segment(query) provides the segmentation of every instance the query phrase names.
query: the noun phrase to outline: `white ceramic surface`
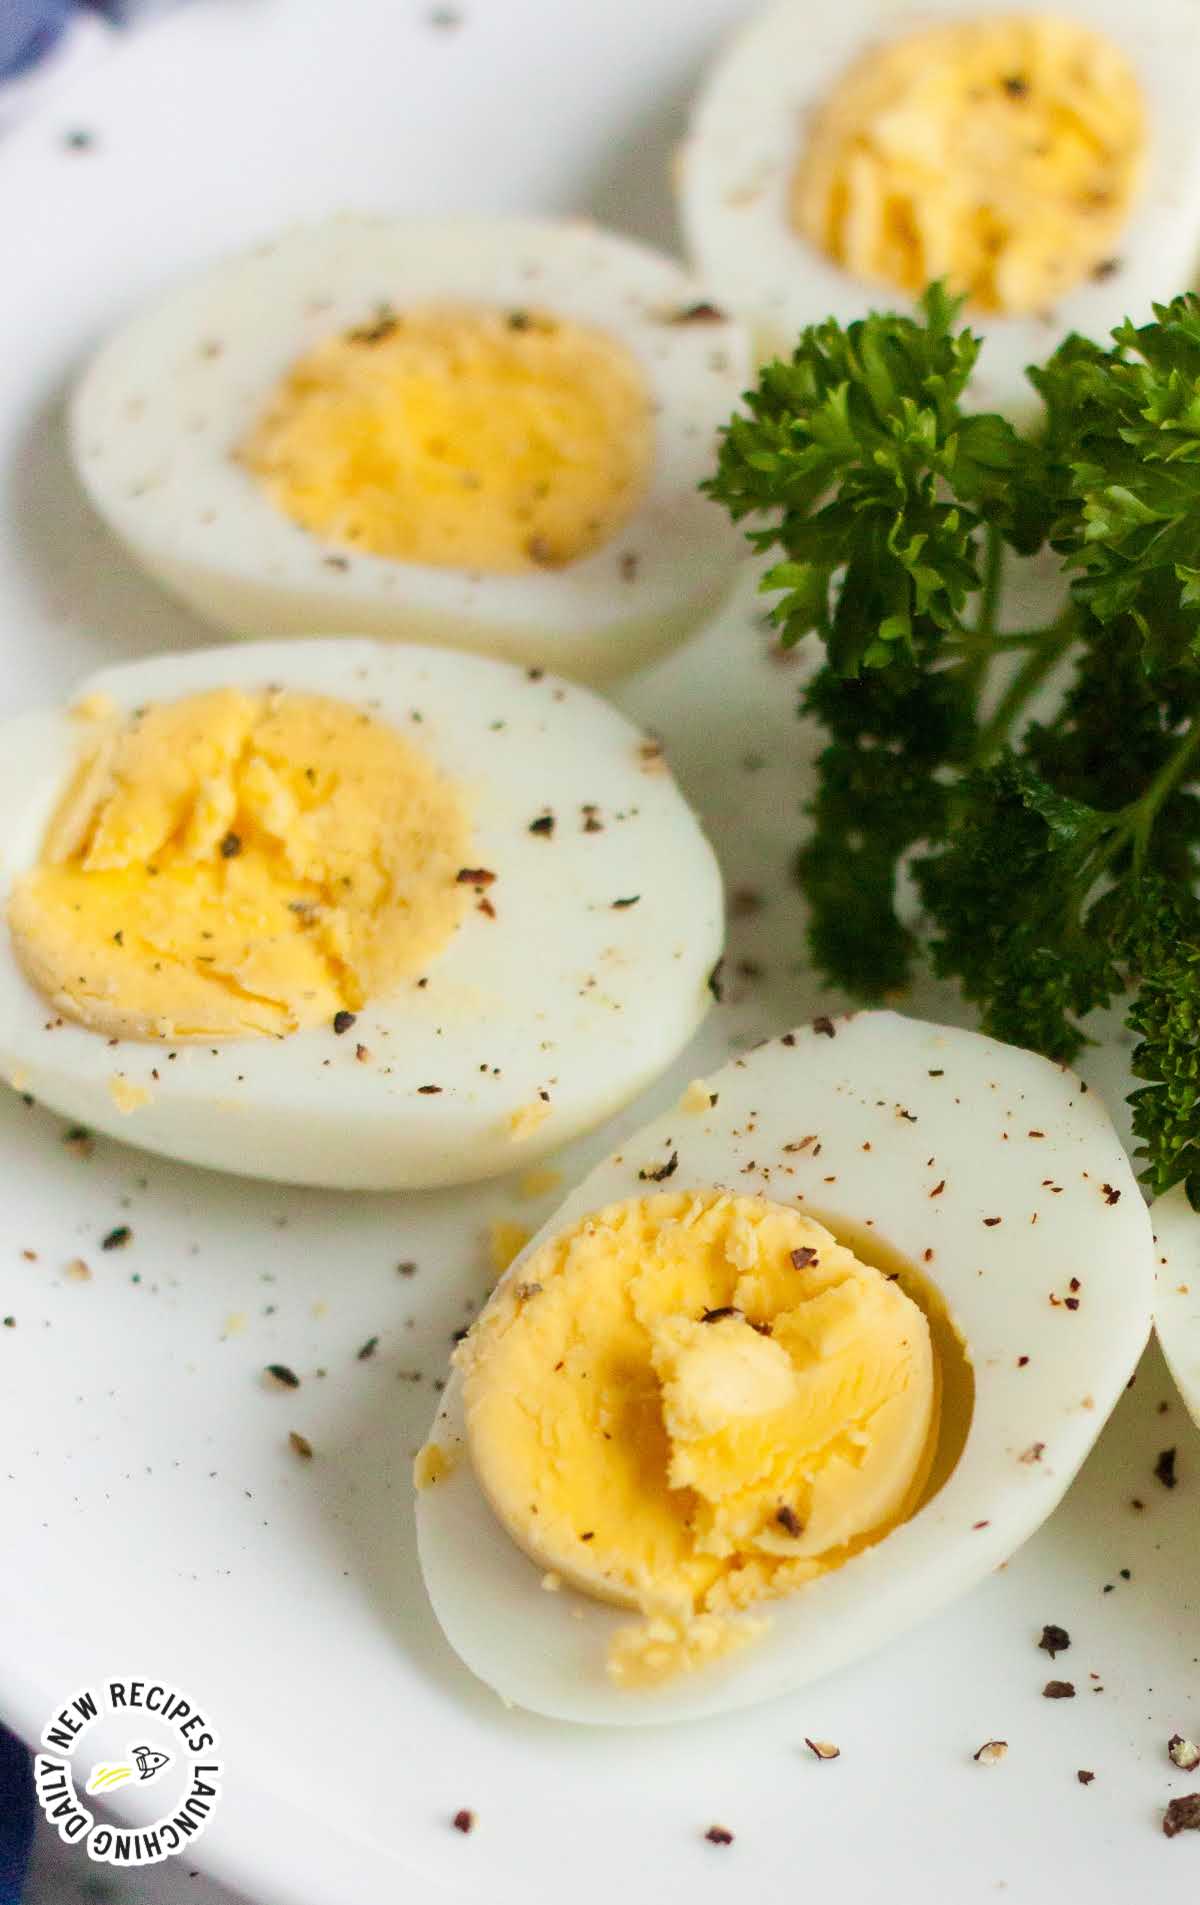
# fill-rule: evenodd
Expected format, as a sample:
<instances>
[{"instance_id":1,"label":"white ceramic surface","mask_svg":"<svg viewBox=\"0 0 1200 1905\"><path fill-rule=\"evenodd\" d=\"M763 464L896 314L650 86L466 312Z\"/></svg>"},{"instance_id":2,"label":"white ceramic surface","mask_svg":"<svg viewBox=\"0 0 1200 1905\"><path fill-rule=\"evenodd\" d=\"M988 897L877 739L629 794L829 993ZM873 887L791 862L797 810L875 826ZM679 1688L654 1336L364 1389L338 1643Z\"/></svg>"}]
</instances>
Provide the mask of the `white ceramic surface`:
<instances>
[{"instance_id":1,"label":"white ceramic surface","mask_svg":"<svg viewBox=\"0 0 1200 1905\"><path fill-rule=\"evenodd\" d=\"M450 1656L423 1601L413 1550L408 1475L451 1335L488 1287L484 1230L496 1215L542 1220L509 1186L408 1198L281 1191L163 1164L104 1143L87 1159L61 1144L59 1121L5 1094L0 1113L0 1326L0 1713L32 1737L71 1689L121 1663L180 1682L218 1716L227 1771L222 1808L179 1871L204 1866L266 1905L548 1901L760 1898L772 1905L827 1887L850 1899L1120 1899L1190 1882L1197 1846L1158 1832L1164 1800L1194 1784L1166 1761L1166 1736L1200 1728L1195 1538L1200 1442L1154 1353L1060 1512L1008 1568L901 1641L789 1700L713 1723L627 1735L558 1726L505 1712ZM63 457L62 392L80 358L116 316L173 274L308 213L365 208L590 210L644 237L670 239L666 162L703 60L739 7L731 0L462 0L199 0L89 75L7 143L0 160L4 282L0 305L0 712L52 699L97 664L200 639L200 628L136 573L87 512ZM723 858L730 887L759 889L766 906L734 922L729 999L671 1078L563 1163L576 1176L733 1047L817 1008L788 871L814 741L790 713L802 667L771 661L749 589L716 627L618 698L636 719L657 724ZM1034 1644L1045 1621L1067 1626L1074 1645L1053 1664ZM1163 1446L1178 1445L1179 1487L1168 1493L1150 1472ZM272 1360L295 1366L300 1390L268 1392L259 1373ZM992 1736L1011 1742L1003 1765L979 1767L971 1754ZM952 1015L953 1002L927 987L907 1007ZM1073 1702L1040 1698L1051 1675L1075 1681ZM840 1743L839 1761L817 1763L804 1736ZM118 1222L134 1232L123 1251L98 1247ZM311 1464L288 1450L289 1429L312 1439ZM479 1817L469 1838L448 1823L464 1805ZM702 1838L715 1821L737 1834L727 1849ZM93 1268L87 1284L63 1275L77 1254Z\"/></svg>"}]
</instances>

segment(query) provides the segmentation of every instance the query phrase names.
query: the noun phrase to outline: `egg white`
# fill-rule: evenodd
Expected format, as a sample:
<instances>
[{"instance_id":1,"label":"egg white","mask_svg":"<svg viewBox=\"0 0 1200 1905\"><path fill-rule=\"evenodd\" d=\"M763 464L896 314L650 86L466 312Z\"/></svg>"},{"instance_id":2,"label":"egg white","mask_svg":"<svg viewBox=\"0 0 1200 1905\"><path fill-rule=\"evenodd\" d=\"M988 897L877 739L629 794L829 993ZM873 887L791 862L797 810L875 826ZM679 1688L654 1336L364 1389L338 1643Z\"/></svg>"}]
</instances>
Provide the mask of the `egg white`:
<instances>
[{"instance_id":1,"label":"egg white","mask_svg":"<svg viewBox=\"0 0 1200 1905\"><path fill-rule=\"evenodd\" d=\"M1156 1248L1155 1330L1172 1376L1194 1421L1200 1426L1200 1217L1192 1208L1181 1184L1155 1201L1151 1212Z\"/></svg>"},{"instance_id":2,"label":"egg white","mask_svg":"<svg viewBox=\"0 0 1200 1905\"><path fill-rule=\"evenodd\" d=\"M962 1455L946 1484L911 1520L828 1575L753 1611L770 1617L769 1631L731 1658L656 1689L628 1691L607 1679L603 1661L613 1631L633 1617L568 1590L544 1592L538 1569L512 1542L478 1489L465 1447L461 1378L451 1376L431 1435L454 1459L450 1475L417 1495L420 1559L431 1601L448 1640L468 1666L508 1702L563 1720L638 1725L710 1715L778 1696L863 1655L966 1590L1014 1552L1056 1506L1124 1387L1149 1333L1154 1252L1147 1210L1102 1102L1063 1067L978 1035L872 1011L778 1037L708 1077L718 1107L700 1116L676 1109L637 1133L580 1185L505 1275L519 1280L525 1258L547 1236L611 1201L645 1193L638 1171L679 1151L672 1191L720 1185L799 1206L829 1223L868 1226L938 1286L970 1349L977 1393ZM785 1146L817 1133L821 1149L787 1152ZM1078 1309L1061 1301L1079 1277Z\"/></svg>"},{"instance_id":3,"label":"egg white","mask_svg":"<svg viewBox=\"0 0 1200 1905\"><path fill-rule=\"evenodd\" d=\"M494 871L494 920L471 907L420 988L413 980L363 1007L349 1037L318 1026L278 1039L250 1037L217 1044L114 1041L56 1015L19 969L7 930L0 926L0 1075L50 1108L113 1136L190 1162L261 1177L342 1188L408 1188L462 1182L520 1168L603 1119L642 1089L675 1057L705 1013L724 926L720 875L708 842L653 747L620 715L587 690L485 658L417 647L339 638L199 651L108 668L81 685L80 696L108 695L120 710L216 688L273 684L342 698L395 725L464 791L473 826L471 863ZM0 910L14 879L36 862L45 827L75 762L79 727L66 710L23 715L0 729ZM544 1107L545 1119L525 1136L513 1137L510 1114ZM597 806L604 831L584 832L582 804ZM127 1114L114 1101L130 1088L149 1097ZM546 810L557 818L552 837L528 831Z\"/></svg>"},{"instance_id":4,"label":"egg white","mask_svg":"<svg viewBox=\"0 0 1200 1905\"><path fill-rule=\"evenodd\" d=\"M695 105L676 171L680 211L688 252L715 296L752 326L761 358L790 354L803 327L833 316L844 325L871 309L911 309L912 299L900 289L864 284L791 229L788 195L809 116L822 105L846 69L874 43L946 21L980 17L979 0L841 0L837 6L812 7L806 0L781 0L753 20L719 57ZM1124 316L1149 321L1153 305L1190 287L1200 258L1200 128L1179 74L1193 71L1200 56L1200 12L1191 0L1155 0L1153 7L1132 7L1122 0L1065 0L1049 10L1079 20L1110 39L1129 59L1143 90L1149 134L1147 175L1119 247L1118 268L1102 280L1084 282L1057 299L1046 314L1007 317L969 310L964 321L986 341L970 394L976 408L997 409L1019 422L1036 416L1040 403L1024 375L1026 365L1042 362L1072 330L1102 342Z\"/></svg>"},{"instance_id":5,"label":"egg white","mask_svg":"<svg viewBox=\"0 0 1200 1905\"><path fill-rule=\"evenodd\" d=\"M677 322L703 295L676 261L589 224L518 219L433 220L344 217L285 236L215 266L132 317L99 351L73 397L69 429L76 467L95 507L143 565L208 620L238 635L273 636L338 631L471 648L591 681L612 677L662 654L690 632L722 599L744 550L743 538L697 487L714 463L715 438L749 379L749 339L731 319ZM655 411L655 450L649 490L610 542L565 567L515 575L480 575L345 551L294 524L232 456L292 363L326 337L368 321L381 307L445 301L543 309L605 331L627 347L644 375Z\"/></svg>"}]
</instances>

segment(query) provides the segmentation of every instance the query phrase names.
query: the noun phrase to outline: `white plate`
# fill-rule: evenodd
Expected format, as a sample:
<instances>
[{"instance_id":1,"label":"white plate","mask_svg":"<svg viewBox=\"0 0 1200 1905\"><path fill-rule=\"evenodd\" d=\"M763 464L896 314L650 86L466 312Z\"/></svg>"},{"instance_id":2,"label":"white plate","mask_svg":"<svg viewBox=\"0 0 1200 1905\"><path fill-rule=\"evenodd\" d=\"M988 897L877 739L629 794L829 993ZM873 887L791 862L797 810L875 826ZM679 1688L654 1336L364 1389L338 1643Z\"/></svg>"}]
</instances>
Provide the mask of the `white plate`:
<instances>
[{"instance_id":1,"label":"white plate","mask_svg":"<svg viewBox=\"0 0 1200 1905\"><path fill-rule=\"evenodd\" d=\"M1157 1834L1158 1809L1191 1783L1166 1762L1165 1737L1200 1727L1194 1526L1200 1443L1154 1357L1062 1510L1010 1568L923 1629L796 1699L725 1721L632 1737L556 1727L504 1711L451 1658L427 1610L413 1558L408 1474L451 1334L488 1286L483 1233L492 1216L528 1213L510 1187L400 1199L291 1193L168 1166L105 1144L87 1161L61 1145L57 1120L0 1096L0 1312L17 1320L0 1334L0 1711L31 1738L75 1686L121 1667L178 1681L218 1717L227 1772L222 1808L188 1857L269 1903L379 1905L385 1900L607 1900L785 1898L835 1885L841 1895L1046 1901L1177 1883L1194 1852ZM60 693L96 662L196 639L199 629L134 572L88 514L63 461L60 395L81 353L122 310L177 271L296 217L341 207L589 209L651 238L670 235L665 169L684 99L734 0L466 0L458 28L435 25L433 0L200 0L85 79L0 154L5 290L0 306L0 693L5 711ZM767 909L735 926L733 958L762 960L764 977L739 977L696 1050L627 1121L639 1122L731 1046L817 1007L787 873L813 743L790 717L798 670L769 661L749 593L717 628L619 698L665 731L683 781L709 822L731 885L761 888ZM1044 1621L1068 1626L1075 1645L1054 1667L1034 1644ZM1169 1495L1150 1475L1158 1449L1178 1442L1181 1485ZM277 1359L302 1372L300 1391L267 1393L258 1372ZM974 1748L997 1735L1012 1744L1003 1766L975 1766ZM1039 1698L1051 1671L1078 1684L1072 1703ZM804 1748L804 1735L838 1741L842 1759L821 1765ZM570 1175L611 1146L612 1130L574 1149ZM97 1240L119 1221L135 1233L125 1251L100 1252ZM310 1465L289 1454L291 1427L316 1445ZM702 1840L714 1821L738 1835L727 1851ZM448 1824L462 1805L479 1815L470 1839ZM82 1253L95 1273L85 1285L62 1273ZM948 1010L927 988L912 1006Z\"/></svg>"}]
</instances>

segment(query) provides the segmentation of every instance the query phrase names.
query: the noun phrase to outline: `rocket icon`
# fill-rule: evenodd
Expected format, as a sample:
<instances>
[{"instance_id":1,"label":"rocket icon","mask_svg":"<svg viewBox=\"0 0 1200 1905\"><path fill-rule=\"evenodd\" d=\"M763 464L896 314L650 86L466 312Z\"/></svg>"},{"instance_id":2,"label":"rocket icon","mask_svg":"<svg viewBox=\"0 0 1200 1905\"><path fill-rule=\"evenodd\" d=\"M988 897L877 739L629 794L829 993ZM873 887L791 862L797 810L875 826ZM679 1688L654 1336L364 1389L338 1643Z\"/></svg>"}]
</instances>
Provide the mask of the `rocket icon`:
<instances>
[{"instance_id":1,"label":"rocket icon","mask_svg":"<svg viewBox=\"0 0 1200 1905\"><path fill-rule=\"evenodd\" d=\"M129 1748L130 1756L137 1765L139 1780L144 1782L153 1779L170 1761L171 1756L147 1746L142 1745Z\"/></svg>"}]
</instances>

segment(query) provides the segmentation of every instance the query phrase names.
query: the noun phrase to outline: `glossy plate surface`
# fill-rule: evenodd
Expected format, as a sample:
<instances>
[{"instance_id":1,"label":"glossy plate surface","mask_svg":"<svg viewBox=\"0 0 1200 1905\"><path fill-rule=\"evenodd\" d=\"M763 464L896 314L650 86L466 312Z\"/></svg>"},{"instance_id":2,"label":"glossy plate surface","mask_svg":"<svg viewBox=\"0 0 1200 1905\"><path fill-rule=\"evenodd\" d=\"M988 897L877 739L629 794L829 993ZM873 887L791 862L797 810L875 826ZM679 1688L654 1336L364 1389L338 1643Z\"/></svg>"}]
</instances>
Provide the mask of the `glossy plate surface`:
<instances>
[{"instance_id":1,"label":"glossy plate surface","mask_svg":"<svg viewBox=\"0 0 1200 1905\"><path fill-rule=\"evenodd\" d=\"M498 1216L538 1225L552 1202L524 1203L511 1185L409 1198L281 1191L157 1162L101 1142L89 1158L62 1144L60 1121L3 1094L0 1134L0 1349L0 1710L32 1738L72 1689L120 1669L175 1680L217 1716L227 1771L220 1811L189 1857L269 1905L548 1901L785 1899L815 1886L849 1898L912 1895L1034 1904L1184 1884L1197 1847L1158 1833L1161 1805L1194 1783L1166 1761L1167 1735L1200 1729L1195 1530L1200 1444L1157 1356L1150 1358L1061 1511L1007 1569L901 1640L788 1701L672 1732L571 1729L509 1713L454 1660L429 1614L416 1569L408 1475L452 1336L488 1288L487 1225ZM99 665L202 639L202 630L137 574L90 515L65 464L61 398L81 357L123 311L176 274L282 225L337 209L590 211L640 236L669 241L668 158L703 63L739 9L731 0L614 0L587 8L542 1L198 0L81 80L0 154L0 218L6 262L0 333L0 713L53 701ZM802 664L773 663L749 588L717 627L617 697L631 716L662 729L681 780L704 816L739 901L727 998L694 1050L642 1103L561 1162L574 1179L736 1046L835 1004L808 975L789 870L814 742L791 718ZM1035 1645L1045 1621L1068 1627L1073 1649L1053 1663ZM1179 1486L1169 1493L1151 1475L1162 1447L1178 1445ZM302 1376L294 1392L264 1387L262 1366L278 1360ZM953 1017L954 1001L928 988L905 1008ZM1002 1766L972 1763L981 1741L1010 1741ZM1040 1698L1052 1673L1077 1685L1073 1702ZM804 1736L838 1742L841 1759L818 1764ZM460 1806L478 1814L469 1838L448 1823ZM704 1842L713 1822L737 1834L729 1849ZM311 1463L288 1449L293 1428L313 1443ZM125 1248L100 1248L118 1224L133 1231ZM81 1256L92 1280L65 1275Z\"/></svg>"}]
</instances>

